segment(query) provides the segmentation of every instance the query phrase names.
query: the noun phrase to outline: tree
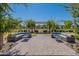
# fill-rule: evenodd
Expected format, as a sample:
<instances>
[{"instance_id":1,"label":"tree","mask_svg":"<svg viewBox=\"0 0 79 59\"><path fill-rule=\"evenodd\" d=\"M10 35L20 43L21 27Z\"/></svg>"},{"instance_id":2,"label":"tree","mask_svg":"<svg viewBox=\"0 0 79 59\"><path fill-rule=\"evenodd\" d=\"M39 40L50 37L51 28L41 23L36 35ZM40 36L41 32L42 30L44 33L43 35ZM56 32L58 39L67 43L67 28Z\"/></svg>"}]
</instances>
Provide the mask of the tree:
<instances>
[{"instance_id":1,"label":"tree","mask_svg":"<svg viewBox=\"0 0 79 59\"><path fill-rule=\"evenodd\" d=\"M6 32L10 32L11 30L19 28L20 21L12 18L5 17L4 19L0 20L1 21L0 26L0 45L1 43L0 48L2 48L3 40L5 35L3 34Z\"/></svg>"},{"instance_id":2,"label":"tree","mask_svg":"<svg viewBox=\"0 0 79 59\"><path fill-rule=\"evenodd\" d=\"M41 26L44 28L42 29L46 29L47 27L47 25L45 24Z\"/></svg>"},{"instance_id":3,"label":"tree","mask_svg":"<svg viewBox=\"0 0 79 59\"><path fill-rule=\"evenodd\" d=\"M11 6L10 5L12 4L6 3L0 3L0 19L1 19L5 16L7 16L5 15L11 16L10 12L14 12L14 8L13 10ZM27 7L28 5L23 3L23 4L20 3L15 5L21 5Z\"/></svg>"},{"instance_id":4,"label":"tree","mask_svg":"<svg viewBox=\"0 0 79 59\"><path fill-rule=\"evenodd\" d=\"M73 18L74 18L73 21L74 27L73 25L73 30L75 33L75 40L76 38L76 33L78 33L78 27L76 21L79 16L79 4L73 4L75 3L71 4L67 4L69 5L65 7L67 11L69 11Z\"/></svg>"},{"instance_id":5,"label":"tree","mask_svg":"<svg viewBox=\"0 0 79 59\"><path fill-rule=\"evenodd\" d=\"M9 4L7 3L0 3L0 19L2 19L5 15L9 15L9 12L12 11L13 11Z\"/></svg>"},{"instance_id":6,"label":"tree","mask_svg":"<svg viewBox=\"0 0 79 59\"><path fill-rule=\"evenodd\" d=\"M4 20L6 16L10 16L9 18L11 18L11 15L10 12L15 12L13 10L9 3L0 3L0 24L2 24L5 20ZM27 4L20 4L20 5L23 5L27 7ZM0 25L0 27L2 27L2 25ZM17 20L14 20L17 21ZM18 4L17 4L18 5ZM7 19L6 20L7 20Z\"/></svg>"},{"instance_id":7,"label":"tree","mask_svg":"<svg viewBox=\"0 0 79 59\"><path fill-rule=\"evenodd\" d=\"M71 15L75 18L79 17L79 4L69 4L65 6L67 12L68 11L69 11Z\"/></svg>"},{"instance_id":8,"label":"tree","mask_svg":"<svg viewBox=\"0 0 79 59\"><path fill-rule=\"evenodd\" d=\"M13 18L5 17L2 21L2 23L0 23L1 25L0 24L1 28L0 26L0 32L7 32L11 30L12 29L16 29L20 28L20 25L21 21L17 19Z\"/></svg>"},{"instance_id":9,"label":"tree","mask_svg":"<svg viewBox=\"0 0 79 59\"><path fill-rule=\"evenodd\" d=\"M70 20L65 20L64 23L64 28L66 29L70 29L72 24L72 21Z\"/></svg>"},{"instance_id":10,"label":"tree","mask_svg":"<svg viewBox=\"0 0 79 59\"><path fill-rule=\"evenodd\" d=\"M73 21L74 27L75 28L73 28L75 33L79 32L77 31L78 29L76 22L76 20L79 16L79 4L72 3L74 4L67 4L69 5L65 6L66 10L70 12L70 13L74 19Z\"/></svg>"},{"instance_id":11,"label":"tree","mask_svg":"<svg viewBox=\"0 0 79 59\"><path fill-rule=\"evenodd\" d=\"M4 18L7 16L11 17L9 16L11 16L10 12L13 12L13 10L10 5L11 4L5 3L0 3L0 50L2 47L3 42L2 44L3 38L3 33L7 31L7 32L10 31L10 30L15 28L16 27L17 29L17 24L20 23L16 20L12 20L11 18L9 19ZM24 5L24 4L23 3L23 5Z\"/></svg>"},{"instance_id":12,"label":"tree","mask_svg":"<svg viewBox=\"0 0 79 59\"><path fill-rule=\"evenodd\" d=\"M52 29L54 31L56 28L56 23L52 20L48 20L47 23L48 29L49 27L49 33Z\"/></svg>"},{"instance_id":13,"label":"tree","mask_svg":"<svg viewBox=\"0 0 79 59\"><path fill-rule=\"evenodd\" d=\"M33 19L28 19L30 20L25 21L26 27L32 30L34 29L35 31L35 21L31 20Z\"/></svg>"}]
</instances>

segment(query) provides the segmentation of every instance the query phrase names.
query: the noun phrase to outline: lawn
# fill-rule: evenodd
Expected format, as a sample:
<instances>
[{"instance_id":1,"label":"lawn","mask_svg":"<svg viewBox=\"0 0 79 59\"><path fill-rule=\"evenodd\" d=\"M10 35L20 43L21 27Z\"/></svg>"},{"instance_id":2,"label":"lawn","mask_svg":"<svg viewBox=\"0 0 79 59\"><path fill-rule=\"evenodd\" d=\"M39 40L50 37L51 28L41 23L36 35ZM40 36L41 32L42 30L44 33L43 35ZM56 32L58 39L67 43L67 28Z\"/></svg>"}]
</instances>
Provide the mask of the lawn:
<instances>
[{"instance_id":1,"label":"lawn","mask_svg":"<svg viewBox=\"0 0 79 59\"><path fill-rule=\"evenodd\" d=\"M32 33L32 36L37 36L37 34L36 33Z\"/></svg>"}]
</instances>

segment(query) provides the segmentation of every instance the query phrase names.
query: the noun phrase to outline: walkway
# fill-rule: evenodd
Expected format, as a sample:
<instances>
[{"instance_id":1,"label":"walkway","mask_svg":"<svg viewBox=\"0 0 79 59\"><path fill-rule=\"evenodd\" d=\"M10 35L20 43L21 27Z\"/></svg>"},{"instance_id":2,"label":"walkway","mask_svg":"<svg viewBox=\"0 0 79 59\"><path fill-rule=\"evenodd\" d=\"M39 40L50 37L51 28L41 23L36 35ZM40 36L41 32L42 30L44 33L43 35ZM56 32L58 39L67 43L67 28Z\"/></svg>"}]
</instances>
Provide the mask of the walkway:
<instances>
[{"instance_id":1,"label":"walkway","mask_svg":"<svg viewBox=\"0 0 79 59\"><path fill-rule=\"evenodd\" d=\"M13 52L13 51L17 52L17 55L75 55L75 51L74 51L63 43L60 43L56 41L56 40L52 38L48 35L40 35L38 34L37 36L33 37L27 41L27 40L22 41L24 40L22 40L18 42L16 43L18 43L14 48L9 51Z\"/></svg>"}]
</instances>

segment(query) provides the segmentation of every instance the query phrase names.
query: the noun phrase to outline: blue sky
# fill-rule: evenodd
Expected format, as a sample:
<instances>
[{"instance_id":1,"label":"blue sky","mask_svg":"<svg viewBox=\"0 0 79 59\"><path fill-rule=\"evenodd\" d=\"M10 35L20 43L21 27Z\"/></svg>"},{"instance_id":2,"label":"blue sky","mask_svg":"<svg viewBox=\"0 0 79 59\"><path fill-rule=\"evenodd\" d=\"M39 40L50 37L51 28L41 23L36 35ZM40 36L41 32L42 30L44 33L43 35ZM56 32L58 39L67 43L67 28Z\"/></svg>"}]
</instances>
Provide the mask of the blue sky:
<instances>
[{"instance_id":1,"label":"blue sky","mask_svg":"<svg viewBox=\"0 0 79 59\"><path fill-rule=\"evenodd\" d=\"M21 5L17 5L13 4L11 5L15 12L11 14L16 18L19 18L23 20L33 19L35 21L47 21L52 18L56 20L54 21L61 22L64 20L72 20L73 19L70 13L68 11L67 12L63 6L64 4L59 3L61 4L57 3L58 4L54 3L31 3L33 4L28 4L27 8L25 8L25 7Z\"/></svg>"}]
</instances>

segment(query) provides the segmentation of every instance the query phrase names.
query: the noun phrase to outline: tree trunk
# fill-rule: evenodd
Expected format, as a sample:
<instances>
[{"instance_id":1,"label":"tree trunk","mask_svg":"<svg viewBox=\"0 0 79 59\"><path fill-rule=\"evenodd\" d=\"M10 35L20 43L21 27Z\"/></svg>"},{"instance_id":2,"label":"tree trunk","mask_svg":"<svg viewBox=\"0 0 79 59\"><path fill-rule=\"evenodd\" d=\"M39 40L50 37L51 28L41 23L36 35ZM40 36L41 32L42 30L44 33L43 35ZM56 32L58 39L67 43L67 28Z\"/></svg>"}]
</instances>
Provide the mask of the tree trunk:
<instances>
[{"instance_id":1,"label":"tree trunk","mask_svg":"<svg viewBox=\"0 0 79 59\"><path fill-rule=\"evenodd\" d=\"M49 34L50 32L50 26L49 28Z\"/></svg>"},{"instance_id":2,"label":"tree trunk","mask_svg":"<svg viewBox=\"0 0 79 59\"><path fill-rule=\"evenodd\" d=\"M35 30L35 26L33 29L34 29L33 32L34 34Z\"/></svg>"},{"instance_id":3,"label":"tree trunk","mask_svg":"<svg viewBox=\"0 0 79 59\"><path fill-rule=\"evenodd\" d=\"M0 33L0 51L2 49L3 43L3 33Z\"/></svg>"},{"instance_id":4,"label":"tree trunk","mask_svg":"<svg viewBox=\"0 0 79 59\"><path fill-rule=\"evenodd\" d=\"M76 19L74 19L74 22L75 26L74 26L75 38L76 40L76 36L78 29L77 28Z\"/></svg>"}]
</instances>

